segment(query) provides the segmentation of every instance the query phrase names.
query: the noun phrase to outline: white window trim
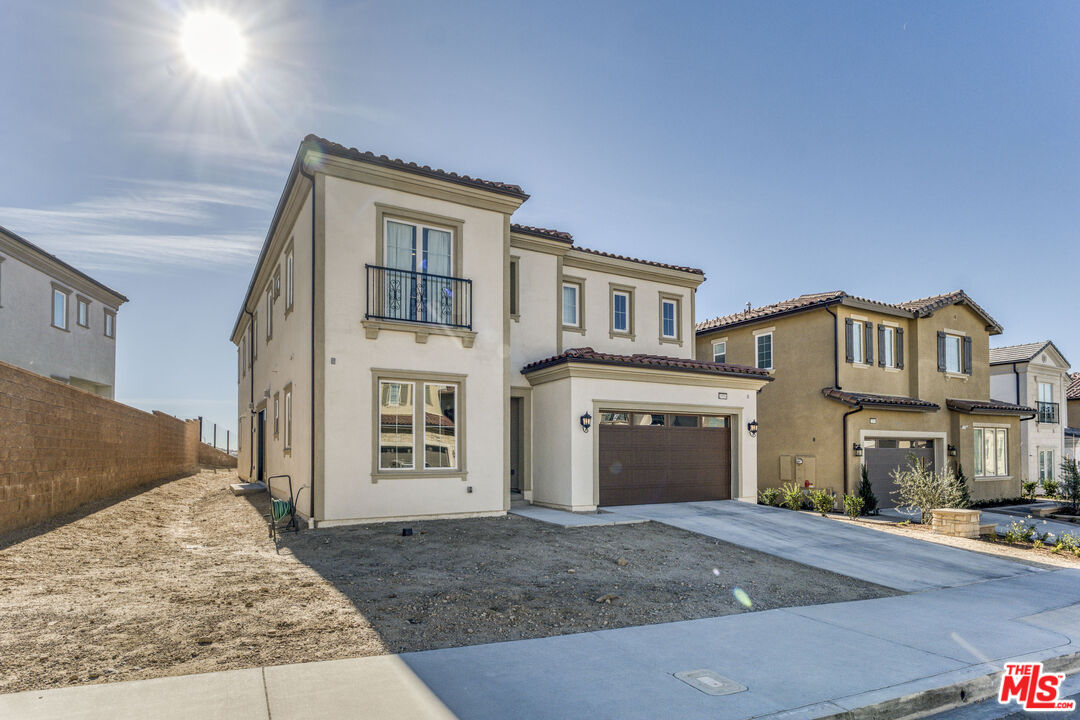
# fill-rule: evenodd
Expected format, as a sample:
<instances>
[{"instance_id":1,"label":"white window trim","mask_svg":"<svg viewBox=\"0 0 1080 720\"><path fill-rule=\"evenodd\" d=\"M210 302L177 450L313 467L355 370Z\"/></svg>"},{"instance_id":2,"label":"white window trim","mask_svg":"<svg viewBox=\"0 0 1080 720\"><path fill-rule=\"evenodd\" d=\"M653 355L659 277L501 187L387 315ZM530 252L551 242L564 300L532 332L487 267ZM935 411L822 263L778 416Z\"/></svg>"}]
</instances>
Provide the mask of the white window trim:
<instances>
[{"instance_id":1,"label":"white window trim","mask_svg":"<svg viewBox=\"0 0 1080 720\"><path fill-rule=\"evenodd\" d=\"M963 367L964 357L964 335L955 333L949 330L944 330L946 340L945 359L945 373L947 377L966 378ZM948 344L951 340L955 340L957 348L957 360L958 370L953 370L948 367Z\"/></svg>"},{"instance_id":2,"label":"white window trim","mask_svg":"<svg viewBox=\"0 0 1080 720\"><path fill-rule=\"evenodd\" d=\"M103 326L103 331L106 338L115 339L116 333L116 313L106 308L104 311Z\"/></svg>"},{"instance_id":3,"label":"white window trim","mask_svg":"<svg viewBox=\"0 0 1080 720\"><path fill-rule=\"evenodd\" d=\"M983 423L972 426L973 440L974 442L974 430L984 430L984 444L978 448L983 458L983 474L979 475L973 474L972 479L982 481L999 481L1012 479L1009 452L1011 442L1010 437L1010 426L1003 424ZM985 430L990 430L996 432L999 430L1005 430L1005 443L1006 447L1005 456L1005 474L986 475L985 462ZM997 464L996 451L996 444L995 447L995 465Z\"/></svg>"},{"instance_id":4,"label":"white window trim","mask_svg":"<svg viewBox=\"0 0 1080 720\"><path fill-rule=\"evenodd\" d=\"M292 311L294 300L294 249L290 247L286 256L286 311Z\"/></svg>"},{"instance_id":5,"label":"white window trim","mask_svg":"<svg viewBox=\"0 0 1080 720\"><path fill-rule=\"evenodd\" d=\"M727 338L725 337L718 340L712 341L712 354L713 362L720 362L727 363L726 352ZM720 361L716 361L717 351L717 345L724 345L724 360Z\"/></svg>"},{"instance_id":6,"label":"white window trim","mask_svg":"<svg viewBox=\"0 0 1080 720\"><path fill-rule=\"evenodd\" d=\"M454 248L456 237L456 231L451 227L437 225L403 218L384 216L383 221L383 256L384 264L388 262L389 223L412 226L415 230L414 241L416 245L414 256L414 263L412 271L419 273L424 273L425 269L417 267L416 258L420 259L421 266L423 261L423 230L427 229L450 234L449 256L450 266L448 276L454 276L455 261Z\"/></svg>"},{"instance_id":7,"label":"white window trim","mask_svg":"<svg viewBox=\"0 0 1080 720\"><path fill-rule=\"evenodd\" d=\"M866 333L866 321L859 319L855 319L856 316L852 316L852 362L855 366L864 368L868 367L866 360L865 333ZM856 341L858 350L858 356L856 356Z\"/></svg>"},{"instance_id":8,"label":"white window trim","mask_svg":"<svg viewBox=\"0 0 1080 720\"><path fill-rule=\"evenodd\" d=\"M661 298L661 338L676 340L679 338L679 301L671 298ZM664 331L663 323L665 319L665 310L669 305L673 310L673 333L669 334Z\"/></svg>"},{"instance_id":9,"label":"white window trim","mask_svg":"<svg viewBox=\"0 0 1080 720\"><path fill-rule=\"evenodd\" d=\"M559 307L559 314L562 328L577 331L584 331L582 298L584 293L584 282L579 280L564 279L561 284L560 288ZM574 291L575 302L574 303L574 313L575 317L573 323L566 322L564 294L566 288L572 288Z\"/></svg>"},{"instance_id":10,"label":"white window trim","mask_svg":"<svg viewBox=\"0 0 1080 720\"><path fill-rule=\"evenodd\" d=\"M54 285L51 288L52 292L50 298L50 323L52 327L65 331L70 331L70 296L71 292ZM58 296L63 298L63 315L64 325L56 325L56 301Z\"/></svg>"},{"instance_id":11,"label":"white window trim","mask_svg":"<svg viewBox=\"0 0 1080 720\"><path fill-rule=\"evenodd\" d=\"M770 371L775 370L775 355L774 332L770 330L766 332L754 332L754 368ZM759 343L761 338L768 336L769 338L770 363L768 367L761 367L758 365L759 359Z\"/></svg>"},{"instance_id":12,"label":"white window trim","mask_svg":"<svg viewBox=\"0 0 1080 720\"><path fill-rule=\"evenodd\" d=\"M91 302L89 299L76 295L76 323L78 327L89 328L90 326L90 308ZM86 313L85 322L80 322L79 317L80 311L84 306L86 309Z\"/></svg>"},{"instance_id":13,"label":"white window trim","mask_svg":"<svg viewBox=\"0 0 1080 720\"><path fill-rule=\"evenodd\" d=\"M292 427L292 391L291 387L285 391L284 406L284 440L283 442L285 451L291 451L292 447L292 439L291 435Z\"/></svg>"},{"instance_id":14,"label":"white window trim","mask_svg":"<svg viewBox=\"0 0 1080 720\"><path fill-rule=\"evenodd\" d=\"M630 335L632 332L632 293L626 290L614 289L611 293L611 332L616 335ZM616 327L615 312L615 298L619 296L626 298L625 321L626 325L622 328Z\"/></svg>"}]
</instances>

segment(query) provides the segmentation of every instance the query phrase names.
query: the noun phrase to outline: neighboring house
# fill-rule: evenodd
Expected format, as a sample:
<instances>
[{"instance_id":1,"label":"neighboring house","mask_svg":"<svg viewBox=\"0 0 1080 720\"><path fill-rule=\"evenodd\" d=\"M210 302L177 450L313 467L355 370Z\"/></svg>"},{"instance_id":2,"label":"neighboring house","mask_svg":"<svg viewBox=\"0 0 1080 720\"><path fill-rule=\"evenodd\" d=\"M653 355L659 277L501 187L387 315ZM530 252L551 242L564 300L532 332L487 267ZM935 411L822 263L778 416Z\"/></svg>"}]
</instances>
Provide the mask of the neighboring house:
<instances>
[{"instance_id":1,"label":"neighboring house","mask_svg":"<svg viewBox=\"0 0 1080 720\"><path fill-rule=\"evenodd\" d=\"M1080 372L1075 372L1067 374L1067 385L1065 390L1065 394L1067 405L1067 427L1080 428Z\"/></svg>"},{"instance_id":2,"label":"neighboring house","mask_svg":"<svg viewBox=\"0 0 1080 720\"><path fill-rule=\"evenodd\" d=\"M1025 479L1032 480L1055 479L1059 473L1058 468L1065 452L1065 433L1067 408L1064 402L1068 380L1069 363L1052 341L1032 343L990 349L991 395L993 399L1036 408L1037 413L1032 421L1023 423L1020 430L1020 447Z\"/></svg>"},{"instance_id":3,"label":"neighboring house","mask_svg":"<svg viewBox=\"0 0 1080 720\"><path fill-rule=\"evenodd\" d=\"M115 344L118 310L127 298L11 231L0 226L0 360L111 399L114 395L115 377Z\"/></svg>"},{"instance_id":4,"label":"neighboring house","mask_svg":"<svg viewBox=\"0 0 1080 720\"><path fill-rule=\"evenodd\" d=\"M1021 420L1033 416L1034 409L990 399L989 336L1001 333L1001 327L962 291L896 304L863 299L838 291L808 295L700 323L696 331L698 357L751 365L768 370L776 380L759 397L758 481L761 487L777 487L789 482L828 489L837 494L856 492L864 462L882 508L895 506L891 473L913 458L941 467L961 463L976 499L1017 496L1022 475L1019 436Z\"/></svg>"},{"instance_id":5,"label":"neighboring house","mask_svg":"<svg viewBox=\"0 0 1080 720\"><path fill-rule=\"evenodd\" d=\"M1064 451L1065 457L1075 460L1080 461L1080 428L1066 427L1064 431L1065 439L1065 444Z\"/></svg>"},{"instance_id":6,"label":"neighboring house","mask_svg":"<svg viewBox=\"0 0 1080 720\"><path fill-rule=\"evenodd\" d=\"M698 269L633 259L577 247L570 234L511 223L511 215L529 197L516 185L487 181L365 153L310 136L301 143L230 339L237 345L241 476L268 480L280 495L289 475L295 488L305 486L298 508L318 525L418 517L478 516L505 513L515 491L532 503L586 511L605 504L732 497L752 501L756 496L756 442L750 432L759 390L771 380L763 370L693 360L694 293L705 277Z\"/></svg>"}]
</instances>

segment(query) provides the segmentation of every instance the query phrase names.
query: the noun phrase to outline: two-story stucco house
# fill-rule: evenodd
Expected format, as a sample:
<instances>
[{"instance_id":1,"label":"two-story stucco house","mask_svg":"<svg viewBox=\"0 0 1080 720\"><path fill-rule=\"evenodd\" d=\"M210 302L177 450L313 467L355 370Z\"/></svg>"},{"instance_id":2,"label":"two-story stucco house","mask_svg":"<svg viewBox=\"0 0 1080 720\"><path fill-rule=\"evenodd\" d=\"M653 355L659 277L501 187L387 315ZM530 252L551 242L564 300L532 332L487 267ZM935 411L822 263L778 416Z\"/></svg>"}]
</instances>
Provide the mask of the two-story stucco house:
<instances>
[{"instance_id":1,"label":"two-story stucco house","mask_svg":"<svg viewBox=\"0 0 1080 720\"><path fill-rule=\"evenodd\" d=\"M1020 425L1020 448L1024 479L1031 480L1054 479L1058 477L1058 468L1065 452L1065 429L1067 425L1067 408L1064 403L1068 381L1069 363L1051 340L990 349L991 395L993 399L1036 408L1037 412L1033 420Z\"/></svg>"},{"instance_id":2,"label":"two-story stucco house","mask_svg":"<svg viewBox=\"0 0 1080 720\"><path fill-rule=\"evenodd\" d=\"M119 307L127 301L126 297L9 230L0 226L0 360L108 398L114 398L116 320Z\"/></svg>"},{"instance_id":3,"label":"two-story stucco house","mask_svg":"<svg viewBox=\"0 0 1080 720\"><path fill-rule=\"evenodd\" d=\"M1033 408L990 399L989 336L1001 333L1001 326L962 291L896 304L863 299L838 291L808 295L704 322L696 327L698 357L751 365L768 371L775 379L759 399L758 480L761 487L777 487L789 482L825 488L838 494L855 492L865 462L881 508L895 506L891 472L914 457L938 467L960 463L971 481L974 498L1017 497L1023 471L1019 437L1021 420L1033 416Z\"/></svg>"},{"instance_id":4,"label":"two-story stucco house","mask_svg":"<svg viewBox=\"0 0 1080 720\"><path fill-rule=\"evenodd\" d=\"M623 257L578 247L567 233L511 223L511 216L529 196L519 188L366 153L311 136L302 141L230 338L237 347L241 476L269 480L275 493L282 494L287 474L299 492L298 508L316 525L423 517L481 516L505 513L515 492L534 504L585 511L600 505L673 500L756 497L756 442L751 431L759 390L771 381L767 371L694 359L694 293L705 277L698 269Z\"/></svg>"}]
</instances>

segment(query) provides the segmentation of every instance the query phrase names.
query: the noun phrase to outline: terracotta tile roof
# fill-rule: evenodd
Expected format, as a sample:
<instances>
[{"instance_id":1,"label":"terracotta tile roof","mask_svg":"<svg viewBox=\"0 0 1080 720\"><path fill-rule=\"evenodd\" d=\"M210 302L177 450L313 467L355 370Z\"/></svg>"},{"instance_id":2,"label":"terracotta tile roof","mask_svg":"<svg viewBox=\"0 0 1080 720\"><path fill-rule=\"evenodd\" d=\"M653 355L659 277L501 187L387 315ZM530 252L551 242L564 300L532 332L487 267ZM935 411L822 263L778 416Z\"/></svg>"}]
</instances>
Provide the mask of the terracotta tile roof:
<instances>
[{"instance_id":1,"label":"terracotta tile roof","mask_svg":"<svg viewBox=\"0 0 1080 720\"><path fill-rule=\"evenodd\" d=\"M1018 414L1036 413L1035 408L994 400L946 399L948 409L960 412L969 413Z\"/></svg>"},{"instance_id":2,"label":"terracotta tile roof","mask_svg":"<svg viewBox=\"0 0 1080 720\"><path fill-rule=\"evenodd\" d=\"M125 302L130 301L127 297L100 282L29 241L4 227L0 225L0 232L12 240L37 254L75 274L85 280Z\"/></svg>"},{"instance_id":3,"label":"terracotta tile roof","mask_svg":"<svg viewBox=\"0 0 1080 720\"><path fill-rule=\"evenodd\" d=\"M758 379L773 380L768 371L746 366L644 354L622 355L598 352L589 347L569 349L558 355L528 364L521 371L525 374L548 367L569 362L632 367L640 367L718 375L752 377Z\"/></svg>"},{"instance_id":4,"label":"terracotta tile roof","mask_svg":"<svg viewBox=\"0 0 1080 720\"><path fill-rule=\"evenodd\" d=\"M829 305L849 296L846 292L841 291L823 292L824 293L805 294L795 298L756 308L752 308L736 313L701 322L696 325L696 332L700 333L708 330L742 324L772 317Z\"/></svg>"},{"instance_id":5,"label":"terracotta tile roof","mask_svg":"<svg viewBox=\"0 0 1080 720\"><path fill-rule=\"evenodd\" d=\"M687 266L682 266L647 260L639 259L578 246L574 246L574 250L604 257L642 264L700 275L704 276L704 270Z\"/></svg>"},{"instance_id":6,"label":"terracotta tile roof","mask_svg":"<svg viewBox=\"0 0 1080 720\"><path fill-rule=\"evenodd\" d=\"M1002 333L1002 327L980 306L976 303L961 289L956 291L919 299L898 303L899 307L912 311L918 317L928 317L939 309L950 305L965 304L983 318L992 334L998 334Z\"/></svg>"},{"instance_id":7,"label":"terracotta tile roof","mask_svg":"<svg viewBox=\"0 0 1080 720\"><path fill-rule=\"evenodd\" d=\"M829 387L822 390L823 395L828 398L833 399L853 407L866 406L927 411L940 409L940 406L932 402L910 397L844 391L834 387Z\"/></svg>"},{"instance_id":8,"label":"terracotta tile roof","mask_svg":"<svg viewBox=\"0 0 1080 720\"><path fill-rule=\"evenodd\" d=\"M518 185L486 180L439 169L434 169L429 166L397 159L392 159L385 155L376 155L370 151L360 151L312 134L308 134L302 144L302 150L313 150L340 157L404 171L451 182L476 187L511 196L527 199L529 195Z\"/></svg>"},{"instance_id":9,"label":"terracotta tile roof","mask_svg":"<svg viewBox=\"0 0 1080 720\"><path fill-rule=\"evenodd\" d=\"M1080 372L1076 372L1067 374L1069 382L1066 388L1066 396L1067 400L1080 400Z\"/></svg>"},{"instance_id":10,"label":"terracotta tile roof","mask_svg":"<svg viewBox=\"0 0 1080 720\"><path fill-rule=\"evenodd\" d=\"M511 225L511 231L523 234L530 235L569 243L573 244L573 236L569 233L556 230L525 225L515 223Z\"/></svg>"}]
</instances>

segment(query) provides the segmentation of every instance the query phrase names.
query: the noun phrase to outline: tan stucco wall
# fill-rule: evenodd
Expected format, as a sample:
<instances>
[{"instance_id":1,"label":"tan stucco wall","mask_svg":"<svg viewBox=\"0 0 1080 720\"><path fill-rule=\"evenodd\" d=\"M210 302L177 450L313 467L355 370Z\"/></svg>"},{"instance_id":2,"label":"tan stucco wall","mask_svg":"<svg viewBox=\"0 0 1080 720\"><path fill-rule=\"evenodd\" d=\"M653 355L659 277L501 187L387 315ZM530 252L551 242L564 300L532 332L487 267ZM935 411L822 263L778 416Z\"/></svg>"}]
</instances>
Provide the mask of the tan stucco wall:
<instances>
[{"instance_id":1,"label":"tan stucco wall","mask_svg":"<svg viewBox=\"0 0 1080 720\"><path fill-rule=\"evenodd\" d=\"M1069 400L1067 403L1068 408L1067 412L1068 416L1068 427L1080 427L1080 400Z\"/></svg>"},{"instance_id":2,"label":"tan stucco wall","mask_svg":"<svg viewBox=\"0 0 1080 720\"><path fill-rule=\"evenodd\" d=\"M511 321L510 331L511 347L511 385L518 387L528 387L528 382L519 370L527 364L557 354L558 337L561 329L557 322L557 308L561 306L558 294L558 259L555 255L521 248L511 248L511 255L519 258L519 318Z\"/></svg>"}]
</instances>

